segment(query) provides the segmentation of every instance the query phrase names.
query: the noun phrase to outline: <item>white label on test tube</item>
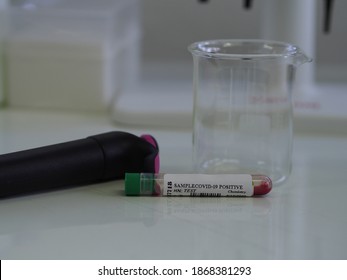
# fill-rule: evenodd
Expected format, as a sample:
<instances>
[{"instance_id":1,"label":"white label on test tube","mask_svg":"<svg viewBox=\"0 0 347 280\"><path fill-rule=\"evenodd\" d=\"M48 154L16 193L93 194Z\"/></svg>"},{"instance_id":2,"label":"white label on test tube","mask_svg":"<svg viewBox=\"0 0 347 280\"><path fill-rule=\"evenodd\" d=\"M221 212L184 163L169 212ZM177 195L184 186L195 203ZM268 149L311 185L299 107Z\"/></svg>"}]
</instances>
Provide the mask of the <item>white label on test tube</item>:
<instances>
[{"instance_id":1,"label":"white label on test tube","mask_svg":"<svg viewBox=\"0 0 347 280\"><path fill-rule=\"evenodd\" d=\"M176 174L165 174L164 177L163 196L215 196L217 197L222 196L253 196L254 190L252 183L252 179L251 175L247 174Z\"/></svg>"}]
</instances>

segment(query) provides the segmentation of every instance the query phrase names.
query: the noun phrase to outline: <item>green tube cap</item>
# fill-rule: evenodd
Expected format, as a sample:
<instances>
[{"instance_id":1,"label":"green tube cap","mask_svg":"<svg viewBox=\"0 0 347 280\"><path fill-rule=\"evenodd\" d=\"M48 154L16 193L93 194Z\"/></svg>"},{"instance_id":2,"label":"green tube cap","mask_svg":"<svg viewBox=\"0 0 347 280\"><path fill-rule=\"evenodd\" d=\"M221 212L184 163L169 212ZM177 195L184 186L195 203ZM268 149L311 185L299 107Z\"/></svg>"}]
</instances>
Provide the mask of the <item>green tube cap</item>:
<instances>
[{"instance_id":1,"label":"green tube cap","mask_svg":"<svg viewBox=\"0 0 347 280\"><path fill-rule=\"evenodd\" d=\"M125 176L125 194L128 196L136 196L141 195L141 174L139 173L126 173Z\"/></svg>"},{"instance_id":2,"label":"green tube cap","mask_svg":"<svg viewBox=\"0 0 347 280\"><path fill-rule=\"evenodd\" d=\"M144 195L142 196L154 195L155 191L155 174L149 173L126 173L125 176L125 194L129 196L135 196Z\"/></svg>"}]
</instances>

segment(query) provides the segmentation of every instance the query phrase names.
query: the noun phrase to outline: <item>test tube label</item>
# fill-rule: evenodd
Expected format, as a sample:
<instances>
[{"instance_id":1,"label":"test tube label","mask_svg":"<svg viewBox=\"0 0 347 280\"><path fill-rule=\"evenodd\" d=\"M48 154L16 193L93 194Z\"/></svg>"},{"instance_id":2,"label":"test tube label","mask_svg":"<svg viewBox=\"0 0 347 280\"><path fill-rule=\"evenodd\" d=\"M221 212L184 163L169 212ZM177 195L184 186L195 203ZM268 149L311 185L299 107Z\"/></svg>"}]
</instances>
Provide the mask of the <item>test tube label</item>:
<instances>
[{"instance_id":1,"label":"test tube label","mask_svg":"<svg viewBox=\"0 0 347 280\"><path fill-rule=\"evenodd\" d=\"M252 177L248 174L165 174L164 177L163 196L209 196L213 197L228 196L239 196L243 197L248 196L253 196L254 190L252 183Z\"/></svg>"}]
</instances>

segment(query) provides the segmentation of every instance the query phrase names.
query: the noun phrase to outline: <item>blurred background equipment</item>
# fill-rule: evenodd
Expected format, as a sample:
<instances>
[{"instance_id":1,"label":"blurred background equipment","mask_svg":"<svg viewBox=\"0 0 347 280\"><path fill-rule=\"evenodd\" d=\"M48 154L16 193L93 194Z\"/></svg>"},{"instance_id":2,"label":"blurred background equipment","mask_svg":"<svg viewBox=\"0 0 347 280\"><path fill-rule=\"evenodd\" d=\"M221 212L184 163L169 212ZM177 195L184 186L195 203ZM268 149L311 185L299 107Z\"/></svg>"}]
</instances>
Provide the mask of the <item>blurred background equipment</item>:
<instances>
[{"instance_id":1,"label":"blurred background equipment","mask_svg":"<svg viewBox=\"0 0 347 280\"><path fill-rule=\"evenodd\" d=\"M103 0L99 1L87 0L22 0L10 2L7 9L7 29L3 45L6 101L9 106L17 107L81 110L88 111L103 111L118 93L126 79L131 78L136 79L140 54L139 1L135 0Z\"/></svg>"},{"instance_id":2,"label":"blurred background equipment","mask_svg":"<svg viewBox=\"0 0 347 280\"><path fill-rule=\"evenodd\" d=\"M297 45L313 58L314 62L301 68L298 72L299 81L294 96L295 129L329 132L345 130L347 95L347 58L345 51L347 44L345 33L347 2L327 0L257 0L251 1L211 0L207 1L191 0L104 0L98 1L68 0L20 0L2 1L1 8L1 26L0 34L2 42L2 87L8 105L26 107L110 112L112 118L115 122L134 125L176 127L191 127L192 111L192 62L186 47L193 42L212 39L264 39L284 41Z\"/></svg>"},{"instance_id":3,"label":"blurred background equipment","mask_svg":"<svg viewBox=\"0 0 347 280\"><path fill-rule=\"evenodd\" d=\"M347 131L345 124L347 114L344 108L347 103L347 57L344 51L347 45L344 33L345 20L344 13L347 9L346 1L304 0L279 1L271 0L243 1L218 0L203 1L193 0L162 1L146 0L143 3L143 62L142 80L139 89L122 94L114 105L113 120L129 124L190 127L192 110L192 61L185 47L195 41L212 39L235 38L250 39L254 38L284 41L299 45L307 54L313 58L314 62L299 69L297 75L300 79L294 93L294 111L295 131L334 132Z\"/></svg>"}]
</instances>

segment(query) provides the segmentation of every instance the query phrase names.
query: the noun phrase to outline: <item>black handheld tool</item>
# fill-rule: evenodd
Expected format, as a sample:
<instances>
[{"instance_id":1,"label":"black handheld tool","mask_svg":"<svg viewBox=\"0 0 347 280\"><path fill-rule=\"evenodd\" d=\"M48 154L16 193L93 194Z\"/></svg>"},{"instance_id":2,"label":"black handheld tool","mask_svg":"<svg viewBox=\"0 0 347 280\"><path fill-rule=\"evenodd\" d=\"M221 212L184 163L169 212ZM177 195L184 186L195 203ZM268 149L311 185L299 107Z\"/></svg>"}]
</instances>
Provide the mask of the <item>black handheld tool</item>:
<instances>
[{"instance_id":1,"label":"black handheld tool","mask_svg":"<svg viewBox=\"0 0 347 280\"><path fill-rule=\"evenodd\" d=\"M17 195L65 187L95 183L117 179L123 179L126 172L157 172L159 168L159 152L157 143L153 137L149 135L138 137L129 133L116 131L97 135L82 139L28 150L5 154L0 156L0 198Z\"/></svg>"}]
</instances>

